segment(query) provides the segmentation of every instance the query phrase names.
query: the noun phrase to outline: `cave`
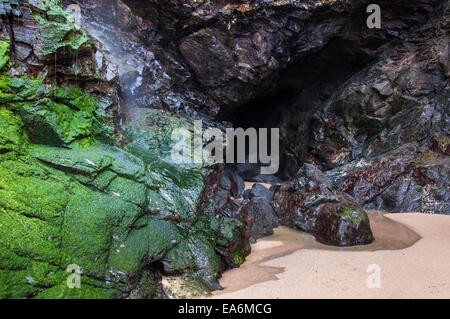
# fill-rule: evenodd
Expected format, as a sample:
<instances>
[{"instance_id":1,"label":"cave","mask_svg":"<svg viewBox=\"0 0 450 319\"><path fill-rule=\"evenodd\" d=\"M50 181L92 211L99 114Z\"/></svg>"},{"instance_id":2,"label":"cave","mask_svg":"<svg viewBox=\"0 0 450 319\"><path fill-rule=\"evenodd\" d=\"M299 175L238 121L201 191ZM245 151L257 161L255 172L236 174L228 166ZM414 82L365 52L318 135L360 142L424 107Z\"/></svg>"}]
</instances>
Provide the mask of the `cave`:
<instances>
[{"instance_id":1,"label":"cave","mask_svg":"<svg viewBox=\"0 0 450 319\"><path fill-rule=\"evenodd\" d=\"M0 245L0 298L89 299L205 298L214 294L249 298L422 297L448 297L450 284L446 276L450 259L448 247L450 240L450 124L448 54L449 16L448 0L378 0L382 24L372 29L367 22L369 0L195 0L1 0L0 5ZM213 136L201 139L197 124L221 136L230 128L275 129L269 139L279 133L279 167L276 173L262 174L263 162L235 164L203 160L196 152L213 141ZM371 290L363 286L369 271L378 272L373 252L383 260L383 289ZM180 140L185 143L187 152L177 153ZM249 137L243 157L250 158ZM81 283L74 290L69 280ZM219 152L228 146L220 142Z\"/></svg>"},{"instance_id":2,"label":"cave","mask_svg":"<svg viewBox=\"0 0 450 319\"><path fill-rule=\"evenodd\" d=\"M311 160L309 152L309 135L312 118L315 112L321 109L334 92L348 80L376 59L375 50L384 43L377 41L370 43L370 47L359 47L360 43L337 38L331 40L319 51L303 57L298 61L292 61L281 74L278 80L273 83L272 88L268 93L249 102L230 110L224 110L216 117L220 121L226 121L232 123L233 127L252 128L280 128L280 171L276 174L281 180L288 181L295 177L297 171L302 166L306 159ZM315 158L320 163L325 164L321 158Z\"/></svg>"}]
</instances>

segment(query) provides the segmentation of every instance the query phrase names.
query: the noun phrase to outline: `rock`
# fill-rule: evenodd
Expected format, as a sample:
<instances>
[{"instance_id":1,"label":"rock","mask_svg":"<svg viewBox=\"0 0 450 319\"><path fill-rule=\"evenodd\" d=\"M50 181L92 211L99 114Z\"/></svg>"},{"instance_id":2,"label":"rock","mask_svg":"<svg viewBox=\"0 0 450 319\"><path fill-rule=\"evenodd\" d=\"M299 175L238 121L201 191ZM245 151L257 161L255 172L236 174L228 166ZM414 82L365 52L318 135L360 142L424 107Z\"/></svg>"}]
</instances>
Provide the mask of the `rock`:
<instances>
[{"instance_id":1,"label":"rock","mask_svg":"<svg viewBox=\"0 0 450 319\"><path fill-rule=\"evenodd\" d=\"M27 59L30 55L32 51L32 49L29 45L25 44L19 44L15 46L15 50L17 58L21 61L23 61Z\"/></svg>"},{"instance_id":2,"label":"rock","mask_svg":"<svg viewBox=\"0 0 450 319\"><path fill-rule=\"evenodd\" d=\"M247 181L253 177L254 177L259 174L260 170L259 166L256 164L246 163L242 163L244 164L237 164L236 166L237 172L237 174L242 177Z\"/></svg>"},{"instance_id":3,"label":"rock","mask_svg":"<svg viewBox=\"0 0 450 319\"><path fill-rule=\"evenodd\" d=\"M14 94L14 96L3 97L3 102L8 103L10 107L20 114L25 124L31 139L36 143L58 146L62 146L67 145L81 137L95 136L98 137L102 135L104 139L113 129L106 123L106 114L98 112L96 108L100 101L76 88L67 89L46 87L40 79L34 80L25 78L4 78L2 81L6 88L14 88L9 94ZM42 99L36 92L49 96L53 96L55 100L47 99Z\"/></svg>"},{"instance_id":4,"label":"rock","mask_svg":"<svg viewBox=\"0 0 450 319\"><path fill-rule=\"evenodd\" d=\"M230 172L231 186L231 192L232 196L236 198L240 198L242 194L245 189L245 182L243 178L239 176L236 172L232 171Z\"/></svg>"},{"instance_id":5,"label":"rock","mask_svg":"<svg viewBox=\"0 0 450 319\"><path fill-rule=\"evenodd\" d=\"M227 204L230 197L230 191L220 190L216 193L215 200L215 201L217 209L220 209L224 208L226 204Z\"/></svg>"},{"instance_id":6,"label":"rock","mask_svg":"<svg viewBox=\"0 0 450 319\"><path fill-rule=\"evenodd\" d=\"M281 180L281 179L276 176L272 175L269 175L259 174L251 178L250 176L248 179L248 181L261 183L276 184L283 182Z\"/></svg>"},{"instance_id":7,"label":"rock","mask_svg":"<svg viewBox=\"0 0 450 319\"><path fill-rule=\"evenodd\" d=\"M229 177L224 174L222 177L220 182L220 186L223 190L230 191L232 187L232 183Z\"/></svg>"},{"instance_id":8,"label":"rock","mask_svg":"<svg viewBox=\"0 0 450 319\"><path fill-rule=\"evenodd\" d=\"M262 237L267 236L273 234L273 230L277 225L276 216L275 212L273 208L268 201L261 197L255 197L243 206L239 211L237 215L238 219L248 227L251 231L251 240L254 241Z\"/></svg>"},{"instance_id":9,"label":"rock","mask_svg":"<svg viewBox=\"0 0 450 319\"><path fill-rule=\"evenodd\" d=\"M298 177L295 184L291 185L275 186L274 206L277 214L279 224L299 229L312 234L319 242L330 245L343 246L363 245L371 243L374 239L370 226L369 218L363 208L348 195L334 191L329 187L331 184L323 173L312 165L305 164L299 171Z\"/></svg>"},{"instance_id":10,"label":"rock","mask_svg":"<svg viewBox=\"0 0 450 319\"><path fill-rule=\"evenodd\" d=\"M374 32L353 22L365 20L366 3L359 1L327 1L323 3L256 0L249 3L213 4L174 0L166 1L125 0L113 7L105 0L91 2L83 0L78 2L83 12L83 28L105 48L105 58L117 65L124 104L144 108L148 107L211 115L212 119L225 120L238 124L280 128L280 178L291 181L304 163L313 163L323 171L334 170L365 159L369 161L409 144L410 148L404 155L421 156L417 149L423 148L446 154L445 139L449 136L446 111L448 88L448 45L436 40L447 37L446 21L449 13L442 0L433 1L424 5L423 1L383 3L385 32ZM237 173L246 180L262 183L280 184L278 177L260 175L259 164L237 164ZM17 27L15 34L32 48L37 36ZM114 32L117 21L110 16L115 16L122 26L120 32Z\"/></svg>"},{"instance_id":11,"label":"rock","mask_svg":"<svg viewBox=\"0 0 450 319\"><path fill-rule=\"evenodd\" d=\"M317 241L329 245L344 246L365 245L373 242L374 238L370 227L370 223L367 215L359 205L347 206L347 203L341 201L339 204L329 202L321 206L317 207L315 211L311 211L302 215L296 219L295 224L298 228L312 233Z\"/></svg>"},{"instance_id":12,"label":"rock","mask_svg":"<svg viewBox=\"0 0 450 319\"><path fill-rule=\"evenodd\" d=\"M108 115L106 110L114 103L109 84L101 77L108 61L100 61L94 41L80 42L87 35L82 31L74 32L57 2L43 1L41 6L35 2L20 7L25 17L10 26L16 28L18 24L46 23L45 30L35 34L38 45L26 60L17 59L22 52L10 52L8 42L0 31L1 94L0 119L0 217L1 228L0 259L0 298L161 298L164 294L161 283L162 272L167 270L195 282L203 295L217 287L217 279L224 269L242 264L249 252L248 235L243 224L236 219L222 217L199 204L210 186L206 177L211 168L193 163L177 164L170 160L174 142L171 138L174 129L187 127L193 121L161 110L143 110L136 120L120 127L121 142L115 141L114 131L119 120ZM45 75L56 63L57 75L68 71L65 67L75 59L78 52L78 67L87 66L78 73L77 87L72 87L69 78L60 79L69 87L60 87L54 79L49 80ZM80 266L83 283L79 289L69 289L66 282L68 265ZM221 210L230 215L239 208L230 198L228 189L226 203ZM44 73L42 77L30 77L31 61L37 61L33 70ZM64 61L64 48L73 50ZM55 34L47 33L50 25L55 25ZM102 66L102 70L90 74L91 68ZM94 82L99 91L89 92ZM57 19L54 24L39 19ZM34 33L28 28L23 34ZM26 277L34 278L31 285ZM61 33L71 38L60 38ZM215 183L214 190L222 189ZM57 61L51 60L55 53Z\"/></svg>"},{"instance_id":13,"label":"rock","mask_svg":"<svg viewBox=\"0 0 450 319\"><path fill-rule=\"evenodd\" d=\"M256 197L260 197L264 198L268 203L272 202L273 198L273 193L264 186L260 184L254 184L250 191L249 195L248 196L249 199L252 199Z\"/></svg>"},{"instance_id":14,"label":"rock","mask_svg":"<svg viewBox=\"0 0 450 319\"><path fill-rule=\"evenodd\" d=\"M393 213L400 212L417 212L450 214L449 200L450 196L448 178L450 174L449 168L450 164L448 157L432 152L428 152L419 159L415 159L407 157L386 157L381 160L377 160L360 168L348 170L337 185L345 192L355 197L355 199L368 209L386 210Z\"/></svg>"},{"instance_id":15,"label":"rock","mask_svg":"<svg viewBox=\"0 0 450 319\"><path fill-rule=\"evenodd\" d=\"M417 210L428 213L448 213L450 200L448 180L448 46L446 42L448 10L444 1L383 1L383 24L389 28L378 32L361 27L367 3L359 1L233 1L229 3L174 0L121 0L77 1L82 13L81 27L75 26L58 1L6 0L0 2L0 238L0 298L150 298L200 296L218 287L217 280L223 270L241 265L250 251L249 241L271 233L277 222L310 232L321 242L336 245L367 244L373 239L365 212L352 196L367 208L388 209L394 212ZM255 196L241 204L230 196L240 197L244 180L280 184L279 177L260 175L260 164L236 164L237 175L224 177L223 165L208 166L190 161L172 162L171 154L175 141L170 137L175 129L189 128L198 119L223 130L222 120L247 127L280 127L281 169L278 175L289 181L302 168L295 184L274 186L276 214L267 198ZM80 265L83 283L80 289L67 288L67 266ZM331 184L320 170L332 178ZM62 0L64 6L74 1ZM178 154L185 161L190 156ZM242 196L248 199L251 189Z\"/></svg>"},{"instance_id":16,"label":"rock","mask_svg":"<svg viewBox=\"0 0 450 319\"><path fill-rule=\"evenodd\" d=\"M444 155L450 156L450 139L449 137L441 136L434 136L433 139L433 143L432 147L434 151L438 152Z\"/></svg>"},{"instance_id":17,"label":"rock","mask_svg":"<svg viewBox=\"0 0 450 319\"><path fill-rule=\"evenodd\" d=\"M244 200L248 200L250 195L251 189L248 189L244 191L242 196Z\"/></svg>"}]
</instances>

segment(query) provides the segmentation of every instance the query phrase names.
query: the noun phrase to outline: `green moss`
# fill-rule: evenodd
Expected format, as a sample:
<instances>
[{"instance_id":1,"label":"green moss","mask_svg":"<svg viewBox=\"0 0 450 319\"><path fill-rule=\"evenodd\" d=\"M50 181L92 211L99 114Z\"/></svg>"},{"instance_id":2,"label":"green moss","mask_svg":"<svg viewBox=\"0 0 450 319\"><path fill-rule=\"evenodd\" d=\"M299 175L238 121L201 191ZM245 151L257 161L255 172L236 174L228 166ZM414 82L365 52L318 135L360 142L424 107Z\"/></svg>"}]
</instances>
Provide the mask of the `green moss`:
<instances>
[{"instance_id":1,"label":"green moss","mask_svg":"<svg viewBox=\"0 0 450 319\"><path fill-rule=\"evenodd\" d=\"M113 146L111 122L95 97L74 87L60 88L29 77L11 77L4 72L0 77L0 239L0 298L110 298L159 296L156 277L149 272L149 265L156 261L163 261L167 271L185 272L181 281L199 291L209 291L217 279L222 257L217 252L223 250L222 256L240 239L239 229L243 226L235 220L205 216L199 208L207 169L197 164L176 165L171 161L170 154L173 144L171 137L173 129L190 125L188 120L155 110L146 111L142 120L132 124L126 134L126 150ZM74 53L88 45L88 39L84 32L68 25L69 17L62 10L58 1L42 0L35 18L41 22L41 52L44 57L65 48ZM81 289L70 289L66 283L68 277L67 266L73 264L82 267ZM9 67L9 43L0 41L0 70ZM230 250L237 265L242 261L242 253Z\"/></svg>"},{"instance_id":2,"label":"green moss","mask_svg":"<svg viewBox=\"0 0 450 319\"><path fill-rule=\"evenodd\" d=\"M90 47L90 39L86 33L74 24L73 17L62 9L58 0L51 1L46 0L48 1L41 1L40 8L46 14L35 14L35 19L40 23L39 38L41 42L39 54L41 58L45 58L50 55L54 54L63 48L65 52L74 55L83 47Z\"/></svg>"},{"instance_id":3,"label":"green moss","mask_svg":"<svg viewBox=\"0 0 450 319\"><path fill-rule=\"evenodd\" d=\"M163 278L162 282L165 294L170 298L193 299L204 298L211 295L211 287L209 286L201 280L195 279L188 275L183 275L175 277L167 277Z\"/></svg>"},{"instance_id":4,"label":"green moss","mask_svg":"<svg viewBox=\"0 0 450 319\"><path fill-rule=\"evenodd\" d=\"M196 265L193 254L189 248L187 240L184 240L173 249L168 252L167 257L168 260L165 265L165 270L170 273L174 273L184 271L189 269L194 270L196 269Z\"/></svg>"},{"instance_id":5,"label":"green moss","mask_svg":"<svg viewBox=\"0 0 450 319\"><path fill-rule=\"evenodd\" d=\"M114 173L123 177L129 179L142 183L145 179L145 167L144 162L137 157L120 149L117 147L98 143L90 147L84 148L74 147L70 149L41 145L32 145L29 152L35 157L45 163L76 175L89 176L94 179L107 169Z\"/></svg>"},{"instance_id":6,"label":"green moss","mask_svg":"<svg viewBox=\"0 0 450 319\"><path fill-rule=\"evenodd\" d=\"M143 206L147 200L146 187L144 184L135 182L135 181L120 177L116 177L110 184L107 189L108 192L113 195L122 198L123 200L131 202L139 206Z\"/></svg>"},{"instance_id":7,"label":"green moss","mask_svg":"<svg viewBox=\"0 0 450 319\"><path fill-rule=\"evenodd\" d=\"M0 246L0 298L22 298L26 297L47 298L63 297L74 298L108 298L121 295L116 282L111 277L111 269L118 273L125 273L128 269L115 268L113 264L108 262L112 249L116 249L113 242L115 236L125 236L142 214L141 209L118 198L90 190L76 182L65 173L44 165L28 156L21 156L19 160L0 161L0 235L2 239ZM67 289L66 280L69 275L65 270L69 264L76 264L82 267L84 273L82 277L82 289ZM139 276L142 269L137 267L133 272L128 273L126 278ZM129 263L136 263L136 259L131 259ZM147 252L143 252L142 259L144 260ZM109 279L112 284L104 286Z\"/></svg>"},{"instance_id":8,"label":"green moss","mask_svg":"<svg viewBox=\"0 0 450 319\"><path fill-rule=\"evenodd\" d=\"M157 290L158 284L158 278L155 274L150 271L144 271L141 276L138 283L137 288L130 297L132 299L142 299L157 298L161 299L165 297L158 288Z\"/></svg>"},{"instance_id":9,"label":"green moss","mask_svg":"<svg viewBox=\"0 0 450 319\"><path fill-rule=\"evenodd\" d=\"M168 271L186 271L187 276L202 287L211 287L217 279L221 258L216 252L216 245L230 245L239 240L239 222L229 219L199 216L190 205L181 204L176 201L168 202L161 194L170 194L180 190L177 185L189 186L182 183L184 173L162 175L159 187L148 191L161 197L161 208L168 210L170 206L175 211L190 210L193 220L174 223L159 212L150 215L138 206L151 197L146 195L145 182L150 172L139 159L116 148L100 144L86 149L68 149L32 144L27 149L30 155L21 155L19 160L2 161L0 167L0 235L3 239L0 245L1 256L0 261L0 280L3 284L0 297L73 298L100 298L123 297L122 291L130 285L130 289L139 282L156 283L146 279L143 273L148 265L155 261L164 259ZM65 270L69 264L78 264L83 270L81 289L68 289L65 284L68 274ZM156 286L138 288L140 296L155 293ZM242 253L233 252L236 265L242 262ZM201 175L194 171L200 183ZM118 197L112 191L122 192Z\"/></svg>"},{"instance_id":10,"label":"green moss","mask_svg":"<svg viewBox=\"0 0 450 319\"><path fill-rule=\"evenodd\" d=\"M109 125L107 116L99 106L99 101L93 97L73 87L64 89L44 85L39 79L35 80L27 77L13 78L3 74L0 78L0 103L5 104L8 108L21 115L32 141L38 143L59 146L67 145L78 139L82 139L91 136L100 138L105 140L109 139L113 130Z\"/></svg>"},{"instance_id":11,"label":"green moss","mask_svg":"<svg viewBox=\"0 0 450 319\"><path fill-rule=\"evenodd\" d=\"M10 43L5 41L0 41L0 70L1 70L10 63L9 50L10 52Z\"/></svg>"},{"instance_id":12,"label":"green moss","mask_svg":"<svg viewBox=\"0 0 450 319\"><path fill-rule=\"evenodd\" d=\"M214 247L214 242L212 242L207 238L201 235L194 235L188 238L188 246L193 256L196 267L196 271L190 273L191 277L195 279L199 279L203 281L207 284L212 288L214 284L217 280L221 261L220 257L216 253Z\"/></svg>"},{"instance_id":13,"label":"green moss","mask_svg":"<svg viewBox=\"0 0 450 319\"><path fill-rule=\"evenodd\" d=\"M80 287L79 289L75 288L72 289L68 287L66 283L64 283L52 287L41 292L35 296L35 299L102 299L117 298L120 294L112 290L107 288L103 288L85 284ZM68 272L63 275L67 276Z\"/></svg>"},{"instance_id":14,"label":"green moss","mask_svg":"<svg viewBox=\"0 0 450 319\"><path fill-rule=\"evenodd\" d=\"M223 247L227 247L234 242L238 241L240 238L240 228L245 227L242 223L236 219L221 217L219 217L218 222L218 230L217 228L218 234L217 243Z\"/></svg>"},{"instance_id":15,"label":"green moss","mask_svg":"<svg viewBox=\"0 0 450 319\"><path fill-rule=\"evenodd\" d=\"M112 271L120 270L122 272L135 273L143 268L147 264L160 259L166 255L169 250L183 239L177 227L173 224L147 215L143 215L132 224L134 229L126 233L117 234L113 243L113 248L109 257L109 263Z\"/></svg>"},{"instance_id":16,"label":"green moss","mask_svg":"<svg viewBox=\"0 0 450 319\"><path fill-rule=\"evenodd\" d=\"M102 191L104 191L111 183L117 176L117 174L111 171L107 170L103 171L104 172L99 173L97 177L92 181L92 185Z\"/></svg>"},{"instance_id":17,"label":"green moss","mask_svg":"<svg viewBox=\"0 0 450 319\"><path fill-rule=\"evenodd\" d=\"M108 266L108 261L115 247L113 243L115 237L120 237L125 235L132 225L134 221L141 213L139 208L118 198L97 192L93 192L84 188L76 188L75 192L67 206L64 217L64 226L62 230L62 247L64 251L63 263L67 265L74 264L81 266L86 274L90 276L104 278L109 271ZM122 269L113 269L120 272Z\"/></svg>"},{"instance_id":18,"label":"green moss","mask_svg":"<svg viewBox=\"0 0 450 319\"><path fill-rule=\"evenodd\" d=\"M240 250L236 250L233 255L233 260L234 264L238 266L242 265L245 261L245 255L244 251Z\"/></svg>"},{"instance_id":19,"label":"green moss","mask_svg":"<svg viewBox=\"0 0 450 319\"><path fill-rule=\"evenodd\" d=\"M0 246L0 298L49 297L55 297L59 294L53 294L58 288L64 287L68 298L71 294L93 296L86 293L95 289L86 283L81 290L68 290L65 281L69 274L65 272L69 259L76 256L66 244L71 241L65 240L65 236L74 237L80 234L80 229L67 220L66 213L71 216L72 211L68 206L74 197L73 191L77 189L77 195L84 188L80 185L75 183L62 173L42 165L31 158L23 157L18 161L0 161L0 235L2 239ZM79 241L81 245L77 251L82 257L78 261L82 264L84 256L88 255L93 246L99 249L100 243L93 240L97 234L93 232L84 238L86 242ZM83 222L83 215L79 214L75 224ZM102 293L103 297L111 295Z\"/></svg>"},{"instance_id":20,"label":"green moss","mask_svg":"<svg viewBox=\"0 0 450 319\"><path fill-rule=\"evenodd\" d=\"M174 144L172 137L173 130L177 128L189 128L190 124L187 120L173 116L163 111L155 110L144 110L135 122L125 128L126 144L126 149L142 159L147 165L146 185L153 190L149 192L148 207L149 211L160 214L164 219L180 222L195 223L200 210L200 201L203 190L204 176L207 171L200 165L192 164L175 164L171 158L171 151Z\"/></svg>"},{"instance_id":21,"label":"green moss","mask_svg":"<svg viewBox=\"0 0 450 319\"><path fill-rule=\"evenodd\" d=\"M21 118L17 116L12 112L7 109L3 106L0 106L0 159L7 160L6 155L10 156L13 151L19 152L27 143L26 135L22 132L22 128L23 124Z\"/></svg>"},{"instance_id":22,"label":"green moss","mask_svg":"<svg viewBox=\"0 0 450 319\"><path fill-rule=\"evenodd\" d=\"M175 116L165 111L150 109L144 110L140 110L135 119L128 125L124 129L125 138L127 143L127 149L134 153L137 152L146 158L147 162L152 162L156 160L172 164L176 164L172 161L172 150L176 143L171 135L175 129L183 129L191 132L193 128L193 120ZM197 169L203 168L204 164L198 164L193 162L187 161L188 157L185 162L181 161L175 165L178 167L176 168Z\"/></svg>"},{"instance_id":23,"label":"green moss","mask_svg":"<svg viewBox=\"0 0 450 319\"><path fill-rule=\"evenodd\" d=\"M341 214L341 215L345 220L349 221L354 224L358 224L362 222L364 218L362 213L359 208L345 207Z\"/></svg>"}]
</instances>

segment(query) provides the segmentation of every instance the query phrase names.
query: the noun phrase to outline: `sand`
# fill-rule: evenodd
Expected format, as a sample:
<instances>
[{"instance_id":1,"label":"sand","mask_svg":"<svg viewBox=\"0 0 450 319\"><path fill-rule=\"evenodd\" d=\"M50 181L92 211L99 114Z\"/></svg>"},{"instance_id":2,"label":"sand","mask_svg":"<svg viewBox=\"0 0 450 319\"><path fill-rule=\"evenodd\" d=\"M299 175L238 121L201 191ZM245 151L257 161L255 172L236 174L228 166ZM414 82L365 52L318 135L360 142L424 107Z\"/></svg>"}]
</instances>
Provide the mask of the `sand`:
<instances>
[{"instance_id":1,"label":"sand","mask_svg":"<svg viewBox=\"0 0 450 319\"><path fill-rule=\"evenodd\" d=\"M346 248L330 247L317 243L312 236L282 227L276 229L275 235L259 240L252 248L252 253L243 267L225 272L220 282L225 289L215 293L213 298L249 299L254 298L408 298L450 298L450 216L418 214L387 214L383 216L378 212L370 212L371 223L376 240L372 245ZM379 288L375 287L377 283L373 272L369 273L368 268L372 271L378 269L380 274ZM369 277L373 287L368 289L367 282Z\"/></svg>"}]
</instances>

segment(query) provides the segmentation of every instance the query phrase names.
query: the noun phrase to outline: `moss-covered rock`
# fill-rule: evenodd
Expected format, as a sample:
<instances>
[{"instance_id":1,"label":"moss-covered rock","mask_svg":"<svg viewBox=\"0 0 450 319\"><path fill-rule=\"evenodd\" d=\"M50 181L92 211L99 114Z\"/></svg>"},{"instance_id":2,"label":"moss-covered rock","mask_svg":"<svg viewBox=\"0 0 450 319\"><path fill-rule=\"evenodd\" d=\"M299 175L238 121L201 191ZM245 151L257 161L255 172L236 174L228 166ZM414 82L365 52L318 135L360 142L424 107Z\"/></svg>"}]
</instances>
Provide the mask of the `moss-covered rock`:
<instances>
[{"instance_id":1,"label":"moss-covered rock","mask_svg":"<svg viewBox=\"0 0 450 319\"><path fill-rule=\"evenodd\" d=\"M9 42L4 41L0 41L0 70L4 68L10 61L9 54L10 46Z\"/></svg>"},{"instance_id":2,"label":"moss-covered rock","mask_svg":"<svg viewBox=\"0 0 450 319\"><path fill-rule=\"evenodd\" d=\"M368 216L362 207L348 195L332 189L331 183L321 171L311 164L305 164L298 172L297 180L294 185L277 186L274 198L274 205L278 215L280 224L292 227L313 234L317 241L328 245L343 246L363 245L372 243L374 239Z\"/></svg>"},{"instance_id":3,"label":"moss-covered rock","mask_svg":"<svg viewBox=\"0 0 450 319\"><path fill-rule=\"evenodd\" d=\"M239 246L243 225L236 221L203 213L200 206L205 176L210 170L202 164L179 165L171 161L170 152L173 146L171 135L175 128L189 128L192 121L161 111L148 111L142 120L131 122L125 132L124 146L114 140L112 122L102 107L102 101L91 94L76 87L60 87L45 80L10 72L9 45L7 41L0 44L0 186L0 298L152 298L172 295L163 291L162 277L171 274L180 275L182 293L173 296L189 295L191 289L197 296L206 293L215 286L224 259L232 257L237 264L243 262ZM38 40L42 60L62 50L76 54L90 45L85 33L69 23L70 19L56 0L29 3L41 27ZM67 282L74 276L80 276L80 288L72 288ZM73 265L78 270L73 274Z\"/></svg>"},{"instance_id":4,"label":"moss-covered rock","mask_svg":"<svg viewBox=\"0 0 450 319\"><path fill-rule=\"evenodd\" d=\"M51 297L69 297L73 295L80 297L108 297L117 291L110 289L101 290L96 288L102 286L105 275L101 259L96 264L95 260L102 254L94 255L93 251L107 253L109 247L96 237L108 231L108 224L96 223L102 216L86 215L93 210L74 210L70 205L76 198L82 200L78 193L87 194L92 191L73 181L64 174L41 164L30 157L21 157L20 160L4 161L0 162L0 231L2 239L0 246L0 298ZM75 263L87 271L80 289L76 291L67 289L66 280L70 274L66 272L68 266ZM107 214L118 214L117 206ZM91 232L92 227L101 227ZM86 277L94 273L97 277ZM60 293L66 291L65 296ZM106 207L102 210L107 213Z\"/></svg>"},{"instance_id":5,"label":"moss-covered rock","mask_svg":"<svg viewBox=\"0 0 450 319\"><path fill-rule=\"evenodd\" d=\"M38 57L42 60L51 55L55 54L58 50L63 50L69 54L77 54L82 47L89 47L91 44L88 36L80 27L76 25L73 17L62 9L59 0L42 0L35 4L32 2L31 4L40 10L38 10L34 17L39 22L40 26L39 32L40 36L39 50Z\"/></svg>"},{"instance_id":6,"label":"moss-covered rock","mask_svg":"<svg viewBox=\"0 0 450 319\"><path fill-rule=\"evenodd\" d=\"M86 145L77 142L87 138L79 136L71 144L63 141L64 134L70 127L63 128L56 120L53 124L64 146L36 144L33 137L49 133L28 131L27 110L17 107L18 99L33 99L38 106L43 100L55 98L54 91L68 105L73 102L71 110L77 115L90 106L90 115L101 125L107 125L105 118L96 114L94 105L85 104L81 98L79 104L67 96L71 94L68 90L49 89L30 79L21 79L32 83L26 89L20 79L4 80L1 93L3 105L0 110L2 136L0 145L2 160L0 167L0 231L2 235L0 267L2 287L0 297L23 298L27 297L44 298L88 298L161 297L157 272L184 274L185 281L194 282L206 293L214 287L228 249L241 240L240 231L243 225L234 220L203 215L200 206L206 168L179 167L168 159L158 157L159 148L144 148L129 144L130 153L117 146L101 143L96 134L91 135L91 142ZM82 269L81 288L69 289L66 283L68 276L67 267L74 264ZM243 262L243 253L233 248L231 254L237 265ZM150 277L148 270L155 262L162 262L166 266L154 270ZM161 138L149 128L146 140ZM51 118L59 108L49 108L45 110ZM152 287L138 287L142 282ZM19 97L9 92L19 92Z\"/></svg>"},{"instance_id":7,"label":"moss-covered rock","mask_svg":"<svg viewBox=\"0 0 450 319\"><path fill-rule=\"evenodd\" d=\"M104 139L112 133L112 129L108 123L107 116L103 110L98 107L100 101L74 87L64 89L44 84L41 80L26 77L14 78L3 74L0 78L0 102L21 115L31 140L36 143L60 146L68 145L78 139L87 138L100 138Z\"/></svg>"},{"instance_id":8,"label":"moss-covered rock","mask_svg":"<svg viewBox=\"0 0 450 319\"><path fill-rule=\"evenodd\" d=\"M26 141L25 134L22 133L22 128L23 124L21 118L3 106L0 106L0 157L2 160L6 159L4 154L9 153L13 151L19 151L20 149Z\"/></svg>"}]
</instances>

